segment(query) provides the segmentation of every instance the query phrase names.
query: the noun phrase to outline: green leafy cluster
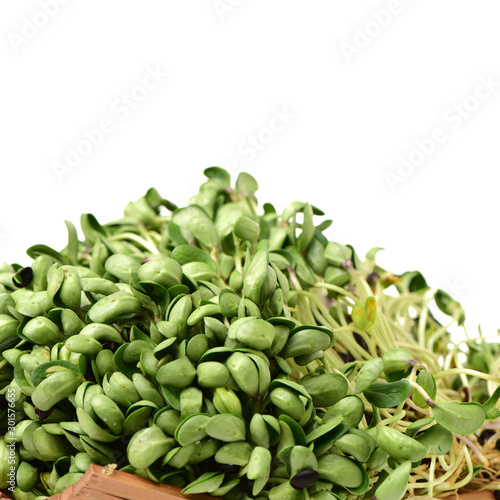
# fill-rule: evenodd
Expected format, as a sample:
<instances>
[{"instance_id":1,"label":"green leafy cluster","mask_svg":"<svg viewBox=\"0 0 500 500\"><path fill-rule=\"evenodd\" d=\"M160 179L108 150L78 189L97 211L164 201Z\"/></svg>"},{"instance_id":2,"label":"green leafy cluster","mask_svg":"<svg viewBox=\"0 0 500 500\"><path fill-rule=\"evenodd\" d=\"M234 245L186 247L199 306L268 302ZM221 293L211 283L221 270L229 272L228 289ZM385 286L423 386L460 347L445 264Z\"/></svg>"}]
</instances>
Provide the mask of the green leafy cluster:
<instances>
[{"instance_id":1,"label":"green leafy cluster","mask_svg":"<svg viewBox=\"0 0 500 500\"><path fill-rule=\"evenodd\" d=\"M267 202L259 215L256 201L257 182L248 174L240 173L233 188L227 171L213 166L205 171L207 180L186 207L179 208L152 189L124 209L124 218L102 225L90 214L81 215L82 242L72 224L67 221L68 245L59 252L42 244L28 248L31 266L5 265L0 269L0 489L9 487L9 444L15 443L16 499L40 500L77 482L91 463L116 463L121 470L182 487L185 494L205 493L226 499L317 500L357 498L399 500L411 492L432 495L466 486L480 472L469 451L486 421L498 419L499 378L491 368L491 353L480 343L467 341L469 357L465 367L460 361L460 345L449 347L448 325L442 325L431 311L433 305L460 326L465 318L461 305L443 291L430 289L420 272L409 272L396 277L375 264L376 247L362 261L351 246L330 241L324 234L332 221L316 222L323 212L309 203L293 202L280 214Z\"/></svg>"}]
</instances>

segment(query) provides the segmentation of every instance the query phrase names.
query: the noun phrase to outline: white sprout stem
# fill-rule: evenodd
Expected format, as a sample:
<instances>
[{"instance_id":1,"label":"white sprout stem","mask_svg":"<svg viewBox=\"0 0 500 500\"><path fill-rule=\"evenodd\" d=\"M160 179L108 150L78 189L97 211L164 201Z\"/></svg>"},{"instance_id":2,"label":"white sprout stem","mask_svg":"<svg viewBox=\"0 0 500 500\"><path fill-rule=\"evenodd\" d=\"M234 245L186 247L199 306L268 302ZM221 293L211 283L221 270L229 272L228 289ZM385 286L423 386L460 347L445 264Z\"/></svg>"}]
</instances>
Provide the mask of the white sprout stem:
<instances>
[{"instance_id":1,"label":"white sprout stem","mask_svg":"<svg viewBox=\"0 0 500 500\"><path fill-rule=\"evenodd\" d=\"M463 449L468 468L468 473L466 477L462 480L458 482L453 485L453 489L457 490L469 483L473 477L473 466L469 451L468 450L467 446L463 446Z\"/></svg>"},{"instance_id":2,"label":"white sprout stem","mask_svg":"<svg viewBox=\"0 0 500 500\"><path fill-rule=\"evenodd\" d=\"M460 374L464 374L468 375L475 376L482 379L491 381L500 384L500 378L478 371L472 369L462 368L453 368L446 370L436 374L434 377L436 381L440 379L449 375Z\"/></svg>"},{"instance_id":3,"label":"white sprout stem","mask_svg":"<svg viewBox=\"0 0 500 500\"><path fill-rule=\"evenodd\" d=\"M461 434L452 433L456 438L464 442L476 455L482 463L488 463L488 461L484 456L472 442L464 436L460 435Z\"/></svg>"},{"instance_id":4,"label":"white sprout stem","mask_svg":"<svg viewBox=\"0 0 500 500\"><path fill-rule=\"evenodd\" d=\"M420 385L415 382L411 381L409 381L410 385L416 390L420 393L424 400L428 405L432 407L436 407L437 405L428 394Z\"/></svg>"},{"instance_id":5,"label":"white sprout stem","mask_svg":"<svg viewBox=\"0 0 500 500\"><path fill-rule=\"evenodd\" d=\"M500 422L496 423L485 423L481 426L483 429L500 430Z\"/></svg>"},{"instance_id":6,"label":"white sprout stem","mask_svg":"<svg viewBox=\"0 0 500 500\"><path fill-rule=\"evenodd\" d=\"M154 243L149 242L137 235L133 233L123 233L115 235L109 237L108 240L111 241L128 240L133 241L141 246L153 254L158 254L158 250Z\"/></svg>"},{"instance_id":7,"label":"white sprout stem","mask_svg":"<svg viewBox=\"0 0 500 500\"><path fill-rule=\"evenodd\" d=\"M436 455L431 456L431 461L429 469L429 474L428 485L429 483L428 490L428 495L433 498L434 478L436 459Z\"/></svg>"},{"instance_id":8,"label":"white sprout stem","mask_svg":"<svg viewBox=\"0 0 500 500\"><path fill-rule=\"evenodd\" d=\"M435 489L437 486L442 484L456 472L457 468L463 459L465 446L462 446L459 453L453 462L453 464L447 472L438 478L434 478L433 485ZM417 486L424 488L428 487L428 483L422 483ZM443 488L440 488L440 490L449 489L449 485L445 485L447 486Z\"/></svg>"},{"instance_id":9,"label":"white sprout stem","mask_svg":"<svg viewBox=\"0 0 500 500\"><path fill-rule=\"evenodd\" d=\"M336 292L349 298L355 302L356 302L356 297L349 292L345 289L344 288L326 283L320 283L322 282L314 284L316 288L325 288Z\"/></svg>"},{"instance_id":10,"label":"white sprout stem","mask_svg":"<svg viewBox=\"0 0 500 500\"><path fill-rule=\"evenodd\" d=\"M451 462L451 457L450 460L450 464L446 463L446 461L442 455L438 455L437 457L441 467L443 470L448 471L452 469Z\"/></svg>"},{"instance_id":11,"label":"white sprout stem","mask_svg":"<svg viewBox=\"0 0 500 500\"><path fill-rule=\"evenodd\" d=\"M377 426L378 427L383 426L387 426L393 423L395 423L401 420L406 416L406 412L404 410L388 418L386 418L380 422Z\"/></svg>"},{"instance_id":12,"label":"white sprout stem","mask_svg":"<svg viewBox=\"0 0 500 500\"><path fill-rule=\"evenodd\" d=\"M428 315L428 305L429 299L427 295L428 294L424 294L422 301L422 312L419 319L418 326L418 344L423 347L427 346L426 345L425 333Z\"/></svg>"}]
</instances>

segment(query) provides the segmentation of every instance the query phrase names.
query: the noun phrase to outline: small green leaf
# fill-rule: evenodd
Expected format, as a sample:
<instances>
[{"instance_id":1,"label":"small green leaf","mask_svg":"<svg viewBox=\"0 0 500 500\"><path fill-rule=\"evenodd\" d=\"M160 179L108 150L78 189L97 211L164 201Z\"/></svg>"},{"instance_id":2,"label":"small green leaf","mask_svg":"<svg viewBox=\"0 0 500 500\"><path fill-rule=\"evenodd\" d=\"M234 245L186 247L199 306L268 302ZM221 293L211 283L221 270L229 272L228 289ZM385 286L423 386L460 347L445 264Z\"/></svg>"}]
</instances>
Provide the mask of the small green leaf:
<instances>
[{"instance_id":1,"label":"small green leaf","mask_svg":"<svg viewBox=\"0 0 500 500\"><path fill-rule=\"evenodd\" d=\"M350 248L335 242L329 242L325 249L325 257L330 264L339 267L343 264L342 263L352 258L352 252Z\"/></svg>"},{"instance_id":2,"label":"small green leaf","mask_svg":"<svg viewBox=\"0 0 500 500\"><path fill-rule=\"evenodd\" d=\"M306 444L306 436L302 427L294 420L290 417L282 413L279 417L279 421L284 422L290 429L293 435L295 440L295 444L305 446Z\"/></svg>"},{"instance_id":3,"label":"small green leaf","mask_svg":"<svg viewBox=\"0 0 500 500\"><path fill-rule=\"evenodd\" d=\"M209 421L206 424L205 430L208 435L213 438L225 442L245 441L245 422L241 416L230 414L218 414L211 417Z\"/></svg>"},{"instance_id":4,"label":"small green leaf","mask_svg":"<svg viewBox=\"0 0 500 500\"><path fill-rule=\"evenodd\" d=\"M334 221L330 219L322 221L316 228L316 232L317 231L321 233L323 232L331 226L333 222Z\"/></svg>"},{"instance_id":5,"label":"small green leaf","mask_svg":"<svg viewBox=\"0 0 500 500\"><path fill-rule=\"evenodd\" d=\"M403 273L400 277L402 281L395 286L402 292L407 291L411 292L415 292L427 289L428 287L427 283L425 279L421 273L417 271L410 271Z\"/></svg>"},{"instance_id":6,"label":"small green leaf","mask_svg":"<svg viewBox=\"0 0 500 500\"><path fill-rule=\"evenodd\" d=\"M175 204L168 200L163 198L155 188L150 188L146 193L145 197L147 201L152 208L157 211L163 206L171 212L178 208Z\"/></svg>"},{"instance_id":7,"label":"small green leaf","mask_svg":"<svg viewBox=\"0 0 500 500\"><path fill-rule=\"evenodd\" d=\"M425 446L426 446L428 454L441 455L448 453L453 444L453 438L452 433L438 424L431 427L415 438L418 441Z\"/></svg>"},{"instance_id":8,"label":"small green leaf","mask_svg":"<svg viewBox=\"0 0 500 500\"><path fill-rule=\"evenodd\" d=\"M311 432L306 436L306 444L310 444L319 438L324 436L329 433L341 424L343 419L341 415L337 415L337 416L325 423L318 426Z\"/></svg>"},{"instance_id":9,"label":"small green leaf","mask_svg":"<svg viewBox=\"0 0 500 500\"><path fill-rule=\"evenodd\" d=\"M184 419L178 426L175 432L175 438L181 446L186 446L201 440L207 436L205 429L206 425L210 419L210 416L206 414L192 414Z\"/></svg>"},{"instance_id":10,"label":"small green leaf","mask_svg":"<svg viewBox=\"0 0 500 500\"><path fill-rule=\"evenodd\" d=\"M243 288L243 295L257 304L260 304L261 292L268 273L268 253L263 249L256 253L252 260L245 276Z\"/></svg>"},{"instance_id":11,"label":"small green leaf","mask_svg":"<svg viewBox=\"0 0 500 500\"><path fill-rule=\"evenodd\" d=\"M411 352L405 349L397 348L387 350L384 354L383 357L384 372L388 374L400 372L407 370L413 361L413 356Z\"/></svg>"},{"instance_id":12,"label":"small green leaf","mask_svg":"<svg viewBox=\"0 0 500 500\"><path fill-rule=\"evenodd\" d=\"M435 419L434 417L428 417L426 418L420 419L411 423L407 428L405 434L411 437L414 437L420 429L432 423Z\"/></svg>"},{"instance_id":13,"label":"small green leaf","mask_svg":"<svg viewBox=\"0 0 500 500\"><path fill-rule=\"evenodd\" d=\"M452 317L456 319L459 325L463 325L465 318L465 313L460 303L452 298L449 294L440 289L438 289L434 297L436 304L441 311L447 315Z\"/></svg>"},{"instance_id":14,"label":"small green leaf","mask_svg":"<svg viewBox=\"0 0 500 500\"><path fill-rule=\"evenodd\" d=\"M366 316L365 310L360 306L358 305L354 307L353 308L351 315L353 321L356 327L362 330L367 330L370 325L370 324Z\"/></svg>"},{"instance_id":15,"label":"small green leaf","mask_svg":"<svg viewBox=\"0 0 500 500\"><path fill-rule=\"evenodd\" d=\"M434 378L430 372L426 370L421 370L416 379L416 383L420 385L427 393L432 400L434 400L436 396L437 392L437 386ZM426 408L429 406L422 396L418 391L414 391L413 398L413 402L418 406L422 408Z\"/></svg>"},{"instance_id":16,"label":"small green leaf","mask_svg":"<svg viewBox=\"0 0 500 500\"><path fill-rule=\"evenodd\" d=\"M363 393L367 400L379 408L387 408L394 407L405 401L410 394L411 390L411 386L408 380L400 380L394 382L386 383L382 382L373 384L367 389Z\"/></svg>"},{"instance_id":17,"label":"small green leaf","mask_svg":"<svg viewBox=\"0 0 500 500\"><path fill-rule=\"evenodd\" d=\"M215 180L223 187L228 187L230 184L230 174L224 169L220 167L214 166L205 169L203 173L207 178Z\"/></svg>"},{"instance_id":18,"label":"small green leaf","mask_svg":"<svg viewBox=\"0 0 500 500\"><path fill-rule=\"evenodd\" d=\"M401 500L405 495L412 466L410 461L405 461L395 468L381 484L377 488L375 492L375 498L379 500Z\"/></svg>"},{"instance_id":19,"label":"small green leaf","mask_svg":"<svg viewBox=\"0 0 500 500\"><path fill-rule=\"evenodd\" d=\"M172 216L172 222L178 226L188 231L201 245L207 249L210 249L218 244L218 234L213 222L204 210L200 207L196 205L191 205L177 210L176 210Z\"/></svg>"},{"instance_id":20,"label":"small green leaf","mask_svg":"<svg viewBox=\"0 0 500 500\"><path fill-rule=\"evenodd\" d=\"M319 407L324 407L328 408L344 397L347 393L348 389L348 384L344 376L338 373L325 373L321 374L315 373L311 373L298 380L298 383L304 386L313 399L314 406Z\"/></svg>"},{"instance_id":21,"label":"small green leaf","mask_svg":"<svg viewBox=\"0 0 500 500\"><path fill-rule=\"evenodd\" d=\"M381 357L375 358L366 362L361 368L355 379L355 389L354 394L358 394L364 391L376 381L381 374L383 370L383 361Z\"/></svg>"},{"instance_id":22,"label":"small green leaf","mask_svg":"<svg viewBox=\"0 0 500 500\"><path fill-rule=\"evenodd\" d=\"M100 236L106 236L106 232L104 228L100 224L97 220L95 216L91 214L82 214L80 220L80 224L86 241L92 245L93 245Z\"/></svg>"},{"instance_id":23,"label":"small green leaf","mask_svg":"<svg viewBox=\"0 0 500 500\"><path fill-rule=\"evenodd\" d=\"M242 216L235 222L234 227L234 232L235 236L243 240L247 240L252 243L254 243L258 241L260 234L260 227L258 223L246 216Z\"/></svg>"},{"instance_id":24,"label":"small green leaf","mask_svg":"<svg viewBox=\"0 0 500 500\"><path fill-rule=\"evenodd\" d=\"M46 377L55 371L66 369L70 369L79 375L82 375L75 364L68 361L56 360L43 363L36 367L32 374L32 381L35 386L39 385Z\"/></svg>"},{"instance_id":25,"label":"small green leaf","mask_svg":"<svg viewBox=\"0 0 500 500\"><path fill-rule=\"evenodd\" d=\"M500 417L500 412L496 406L500 397L500 385L493 393L489 399L483 404L483 408L486 413L486 419L491 420Z\"/></svg>"},{"instance_id":26,"label":"small green leaf","mask_svg":"<svg viewBox=\"0 0 500 500\"><path fill-rule=\"evenodd\" d=\"M314 236L315 228L313 222L313 213L312 208L310 204L306 203L303 210L304 217L302 227L302 232L299 237L297 242L297 246L300 252L304 252L309 246Z\"/></svg>"},{"instance_id":27,"label":"small green leaf","mask_svg":"<svg viewBox=\"0 0 500 500\"><path fill-rule=\"evenodd\" d=\"M380 247L374 247L370 249L365 255L366 260L370 260L374 259L376 255L379 251L384 250L384 248Z\"/></svg>"},{"instance_id":28,"label":"small green leaf","mask_svg":"<svg viewBox=\"0 0 500 500\"><path fill-rule=\"evenodd\" d=\"M432 412L439 424L443 427L451 432L463 435L472 433L479 429L486 419L486 413L484 409L480 404L473 402L462 403L456 402L443 402L432 408Z\"/></svg>"},{"instance_id":29,"label":"small green leaf","mask_svg":"<svg viewBox=\"0 0 500 500\"><path fill-rule=\"evenodd\" d=\"M171 258L175 260L182 266L189 263L194 262L202 262L208 265L214 272L218 272L218 267L216 263L210 255L206 252L198 248L191 245L179 245L174 248L171 254Z\"/></svg>"},{"instance_id":30,"label":"small green leaf","mask_svg":"<svg viewBox=\"0 0 500 500\"><path fill-rule=\"evenodd\" d=\"M26 251L27 255L33 259L36 259L40 255L46 255L54 259L61 264L67 264L66 260L63 255L51 248L45 245L41 244L37 244L32 246Z\"/></svg>"},{"instance_id":31,"label":"small green leaf","mask_svg":"<svg viewBox=\"0 0 500 500\"><path fill-rule=\"evenodd\" d=\"M215 472L207 472L196 479L183 489L181 493L187 494L191 494L210 493L218 489L222 483L224 479L224 474Z\"/></svg>"},{"instance_id":32,"label":"small green leaf","mask_svg":"<svg viewBox=\"0 0 500 500\"><path fill-rule=\"evenodd\" d=\"M238 191L243 194L247 196L252 196L258 189L258 184L254 177L249 174L245 172L240 172L236 181L235 186Z\"/></svg>"},{"instance_id":33,"label":"small green leaf","mask_svg":"<svg viewBox=\"0 0 500 500\"><path fill-rule=\"evenodd\" d=\"M237 316L238 312L238 307L240 300L239 296L230 289L226 288L221 291L219 295L219 303L222 315L226 317L232 317Z\"/></svg>"},{"instance_id":34,"label":"small green leaf","mask_svg":"<svg viewBox=\"0 0 500 500\"><path fill-rule=\"evenodd\" d=\"M67 253L70 265L78 265L78 249L79 243L76 228L71 222L66 220L65 222L68 232L68 238Z\"/></svg>"},{"instance_id":35,"label":"small green leaf","mask_svg":"<svg viewBox=\"0 0 500 500\"><path fill-rule=\"evenodd\" d=\"M370 326L374 324L376 313L376 299L373 297L368 297L365 304L365 311L366 317L370 325Z\"/></svg>"}]
</instances>

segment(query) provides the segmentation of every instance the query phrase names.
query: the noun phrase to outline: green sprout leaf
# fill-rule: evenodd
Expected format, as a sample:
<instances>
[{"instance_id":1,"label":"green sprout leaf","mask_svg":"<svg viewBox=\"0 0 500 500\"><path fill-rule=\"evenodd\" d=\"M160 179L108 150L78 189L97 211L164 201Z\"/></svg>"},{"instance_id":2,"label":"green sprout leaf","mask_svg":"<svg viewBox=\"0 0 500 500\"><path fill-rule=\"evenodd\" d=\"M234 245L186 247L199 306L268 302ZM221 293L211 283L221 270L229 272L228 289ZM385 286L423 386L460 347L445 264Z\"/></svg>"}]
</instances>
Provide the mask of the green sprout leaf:
<instances>
[{"instance_id":1,"label":"green sprout leaf","mask_svg":"<svg viewBox=\"0 0 500 500\"><path fill-rule=\"evenodd\" d=\"M451 432L463 435L469 434L478 430L484 422L486 418L486 413L484 409L480 404L473 402L462 403L456 402L443 402L432 408L432 412L438 423L443 427Z\"/></svg>"},{"instance_id":2,"label":"green sprout leaf","mask_svg":"<svg viewBox=\"0 0 500 500\"><path fill-rule=\"evenodd\" d=\"M410 395L411 389L410 383L406 380L401 380L388 383L381 382L372 384L369 388L364 391L363 393L367 400L378 408L388 408L397 406L404 401Z\"/></svg>"}]
</instances>

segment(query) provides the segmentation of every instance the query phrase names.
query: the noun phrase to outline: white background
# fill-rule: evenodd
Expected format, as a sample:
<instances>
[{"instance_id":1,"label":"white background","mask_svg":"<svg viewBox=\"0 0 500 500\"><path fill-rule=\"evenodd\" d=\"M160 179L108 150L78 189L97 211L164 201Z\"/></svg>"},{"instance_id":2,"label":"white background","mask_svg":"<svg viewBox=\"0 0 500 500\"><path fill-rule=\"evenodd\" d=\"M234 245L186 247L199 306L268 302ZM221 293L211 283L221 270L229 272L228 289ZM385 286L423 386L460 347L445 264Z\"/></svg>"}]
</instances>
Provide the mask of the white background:
<instances>
[{"instance_id":1,"label":"white background","mask_svg":"<svg viewBox=\"0 0 500 500\"><path fill-rule=\"evenodd\" d=\"M42 8L44 1L4 0L0 5L0 194L0 260L30 264L24 249L41 242L59 249L66 244L65 218L78 223L81 212L93 212L102 223L120 217L126 202L139 198L151 185L178 204L184 204L204 180L202 169L214 165L251 173L260 181L259 202L271 201L280 210L293 200L309 201L323 209L334 222L329 235L334 240L355 245L361 255L374 245L386 248L378 262L397 273L418 268L433 286L443 288L465 305L469 333L474 334L480 322L485 334L494 335L500 325L498 206L498 183L500 120L499 0L475 2L456 0L299 1L289 0L146 1L114 0L45 0L46 15ZM75 148L105 119L111 129L80 163L60 172L69 148ZM397 171L401 156L409 158L418 140L429 143L435 133L441 140L416 168ZM137 89L149 71L169 74L146 82L150 90ZM283 126L271 119L278 113L291 115ZM262 140L253 151L248 138L261 135ZM134 95L142 101L122 104L127 95ZM281 130L271 135L266 129L271 122ZM479 82L490 80L489 94ZM392 188L386 175L393 173Z\"/></svg>"}]
</instances>

